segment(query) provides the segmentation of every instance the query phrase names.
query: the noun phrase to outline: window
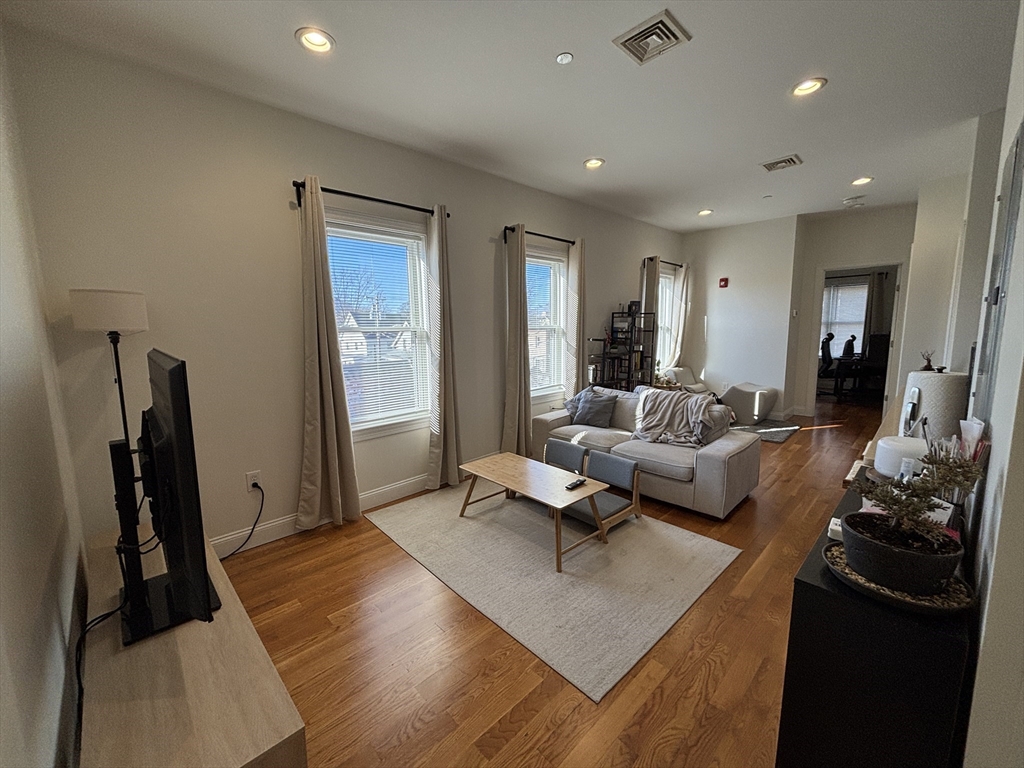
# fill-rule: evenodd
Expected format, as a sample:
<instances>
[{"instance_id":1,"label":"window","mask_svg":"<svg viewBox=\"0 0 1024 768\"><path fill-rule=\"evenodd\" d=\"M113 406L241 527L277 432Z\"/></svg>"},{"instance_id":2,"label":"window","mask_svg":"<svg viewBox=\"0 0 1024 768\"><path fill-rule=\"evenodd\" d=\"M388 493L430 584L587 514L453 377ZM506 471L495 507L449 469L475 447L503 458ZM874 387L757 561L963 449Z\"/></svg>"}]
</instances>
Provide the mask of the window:
<instances>
[{"instance_id":1,"label":"window","mask_svg":"<svg viewBox=\"0 0 1024 768\"><path fill-rule=\"evenodd\" d=\"M857 336L854 346L855 353L861 353L867 304L868 290L868 282L843 282L827 280L824 291L822 317L821 338L831 331L835 337L832 343L833 356L839 357L846 340L853 334Z\"/></svg>"},{"instance_id":2,"label":"window","mask_svg":"<svg viewBox=\"0 0 1024 768\"><path fill-rule=\"evenodd\" d=\"M416 426L429 415L429 377L427 303L425 285L425 234L412 223L371 218L348 212L328 211L327 218L328 259L350 419L354 430L400 424Z\"/></svg>"},{"instance_id":3,"label":"window","mask_svg":"<svg viewBox=\"0 0 1024 768\"><path fill-rule=\"evenodd\" d=\"M563 256L545 252L539 248L530 247L527 254L526 281L528 328L528 346L531 382L531 391L534 396L562 393L564 384L564 364L566 284L567 258Z\"/></svg>"},{"instance_id":4,"label":"window","mask_svg":"<svg viewBox=\"0 0 1024 768\"><path fill-rule=\"evenodd\" d=\"M657 338L656 364L663 371L673 354L670 349L672 338L672 312L679 300L674 297L673 288L675 274L673 269L663 267L659 277L658 289Z\"/></svg>"}]
</instances>

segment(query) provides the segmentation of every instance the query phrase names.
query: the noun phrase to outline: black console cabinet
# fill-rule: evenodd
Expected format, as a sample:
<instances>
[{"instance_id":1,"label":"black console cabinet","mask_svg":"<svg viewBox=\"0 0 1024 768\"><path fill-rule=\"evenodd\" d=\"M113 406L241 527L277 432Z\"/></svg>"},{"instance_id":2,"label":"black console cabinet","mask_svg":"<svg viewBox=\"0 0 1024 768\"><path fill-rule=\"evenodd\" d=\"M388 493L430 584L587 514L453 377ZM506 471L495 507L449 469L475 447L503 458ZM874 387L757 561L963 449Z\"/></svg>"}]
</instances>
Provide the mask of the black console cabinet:
<instances>
[{"instance_id":1,"label":"black console cabinet","mask_svg":"<svg viewBox=\"0 0 1024 768\"><path fill-rule=\"evenodd\" d=\"M820 552L828 540L826 531L819 537L795 578L776 762L777 768L918 766L938 767L960 765L963 758L963 722L958 721L969 651L968 611L945 617L931 617L892 608L850 589L831 574ZM836 511L836 517L860 507L860 496L848 491Z\"/></svg>"}]
</instances>

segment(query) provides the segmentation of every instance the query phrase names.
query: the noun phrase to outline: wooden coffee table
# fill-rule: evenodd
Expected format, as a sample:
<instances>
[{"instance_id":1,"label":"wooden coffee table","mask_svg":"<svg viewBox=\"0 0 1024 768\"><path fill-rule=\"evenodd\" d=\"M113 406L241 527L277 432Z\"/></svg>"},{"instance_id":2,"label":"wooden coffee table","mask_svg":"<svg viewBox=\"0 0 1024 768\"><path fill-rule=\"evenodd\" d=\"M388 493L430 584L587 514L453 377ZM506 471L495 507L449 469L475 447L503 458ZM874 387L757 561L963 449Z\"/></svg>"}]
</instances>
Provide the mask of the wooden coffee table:
<instances>
[{"instance_id":1,"label":"wooden coffee table","mask_svg":"<svg viewBox=\"0 0 1024 768\"><path fill-rule=\"evenodd\" d=\"M471 480L459 517L464 516L468 506L503 493L509 498L514 498L517 493L546 505L553 514L555 522L556 558L556 572L561 572L562 555L595 536L608 543L604 533L599 529L563 550L561 544L561 511L575 502L588 499L596 520L599 515L593 496L599 492L608 488L607 484L588 478L585 484L572 490L565 490L565 485L581 477L577 474L521 456L509 453L501 453L460 465L460 469L471 474ZM504 490L471 500L478 476L502 486Z\"/></svg>"}]
</instances>

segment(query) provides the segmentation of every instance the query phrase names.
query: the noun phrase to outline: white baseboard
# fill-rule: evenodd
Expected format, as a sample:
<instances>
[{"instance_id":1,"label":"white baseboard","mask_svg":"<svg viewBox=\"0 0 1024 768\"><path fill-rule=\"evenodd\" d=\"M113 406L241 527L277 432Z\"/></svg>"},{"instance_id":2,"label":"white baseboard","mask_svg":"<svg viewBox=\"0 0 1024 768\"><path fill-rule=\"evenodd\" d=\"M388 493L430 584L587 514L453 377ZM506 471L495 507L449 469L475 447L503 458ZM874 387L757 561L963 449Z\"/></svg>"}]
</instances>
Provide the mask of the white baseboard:
<instances>
[{"instance_id":1,"label":"white baseboard","mask_svg":"<svg viewBox=\"0 0 1024 768\"><path fill-rule=\"evenodd\" d=\"M296 525L297 514L293 514L276 519L262 522L254 530L252 536L245 546L245 550L282 538L297 532ZM231 553L244 541L251 527L223 535L210 540L219 558L222 558Z\"/></svg>"},{"instance_id":2,"label":"white baseboard","mask_svg":"<svg viewBox=\"0 0 1024 768\"><path fill-rule=\"evenodd\" d=\"M427 475L420 476L397 482L360 494L360 510L363 511L406 497L424 490ZM298 532L296 526L297 514L293 514L263 522L257 525L243 551L280 539ZM250 527L210 539L218 557L222 558L231 553L243 542L249 533ZM320 521L319 525L330 523L329 519Z\"/></svg>"},{"instance_id":3,"label":"white baseboard","mask_svg":"<svg viewBox=\"0 0 1024 768\"><path fill-rule=\"evenodd\" d=\"M814 408L797 407L793 409L793 415L801 416L806 417L812 417L815 415Z\"/></svg>"},{"instance_id":4,"label":"white baseboard","mask_svg":"<svg viewBox=\"0 0 1024 768\"><path fill-rule=\"evenodd\" d=\"M394 483L360 494L360 510L363 511L418 493L426 488L427 474Z\"/></svg>"}]
</instances>

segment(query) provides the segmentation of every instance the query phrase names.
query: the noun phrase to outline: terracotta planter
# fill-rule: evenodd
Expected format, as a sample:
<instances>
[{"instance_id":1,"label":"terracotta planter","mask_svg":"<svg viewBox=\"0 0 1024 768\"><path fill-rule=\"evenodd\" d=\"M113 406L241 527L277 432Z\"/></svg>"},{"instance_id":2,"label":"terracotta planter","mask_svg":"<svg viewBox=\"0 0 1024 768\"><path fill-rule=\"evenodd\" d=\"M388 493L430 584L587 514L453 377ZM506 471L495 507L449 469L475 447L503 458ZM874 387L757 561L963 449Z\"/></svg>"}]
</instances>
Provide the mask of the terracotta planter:
<instances>
[{"instance_id":1,"label":"terracotta planter","mask_svg":"<svg viewBox=\"0 0 1024 768\"><path fill-rule=\"evenodd\" d=\"M848 524L851 519L856 523L858 518L877 517L874 513L857 513L849 513L842 518L843 542L846 560L850 568L865 578L883 587L916 595L933 595L943 590L949 578L953 575L963 556L963 549L957 541L957 551L950 554L942 554L904 549L875 540L857 531Z\"/></svg>"}]
</instances>

